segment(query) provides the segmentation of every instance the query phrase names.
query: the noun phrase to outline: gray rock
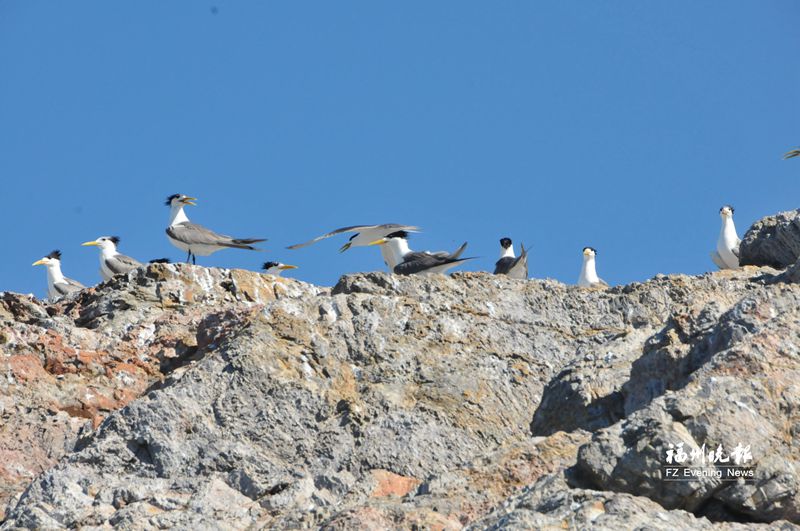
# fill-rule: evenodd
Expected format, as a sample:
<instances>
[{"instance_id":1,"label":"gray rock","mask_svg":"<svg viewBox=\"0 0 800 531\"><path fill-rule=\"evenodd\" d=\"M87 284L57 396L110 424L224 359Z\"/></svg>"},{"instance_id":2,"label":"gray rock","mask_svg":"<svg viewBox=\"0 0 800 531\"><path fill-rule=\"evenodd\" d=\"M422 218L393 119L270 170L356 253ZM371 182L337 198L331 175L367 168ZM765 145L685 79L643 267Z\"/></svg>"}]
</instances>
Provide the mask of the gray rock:
<instances>
[{"instance_id":1,"label":"gray rock","mask_svg":"<svg viewBox=\"0 0 800 531\"><path fill-rule=\"evenodd\" d=\"M800 209L781 213L763 218L755 223L747 232L743 238L740 247L740 265L769 266L780 270L795 263L800 257Z\"/></svg>"}]
</instances>

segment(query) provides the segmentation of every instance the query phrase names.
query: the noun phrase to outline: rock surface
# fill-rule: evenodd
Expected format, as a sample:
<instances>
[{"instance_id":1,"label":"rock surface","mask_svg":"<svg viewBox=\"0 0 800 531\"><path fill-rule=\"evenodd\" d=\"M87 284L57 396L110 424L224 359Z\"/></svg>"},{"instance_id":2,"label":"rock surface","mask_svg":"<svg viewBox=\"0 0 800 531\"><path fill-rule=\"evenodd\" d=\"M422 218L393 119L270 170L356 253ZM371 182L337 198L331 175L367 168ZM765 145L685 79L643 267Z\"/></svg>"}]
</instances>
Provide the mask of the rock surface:
<instances>
[{"instance_id":1,"label":"rock surface","mask_svg":"<svg viewBox=\"0 0 800 531\"><path fill-rule=\"evenodd\" d=\"M697 276L674 275L605 290L581 289L549 280L520 281L481 273L458 273L453 276L397 277L379 273L347 275L332 289L244 271L156 263L51 305L8 292L0 296L0 506L5 506L3 528L114 527L141 529L174 527L374 529L687 528L794 528L800 521L800 287L770 268L750 267ZM739 444L750 446L752 479L725 482L710 476L668 482L665 471L667 451L723 448L727 454ZM750 247L769 250L755 238Z\"/></svg>"}]
</instances>

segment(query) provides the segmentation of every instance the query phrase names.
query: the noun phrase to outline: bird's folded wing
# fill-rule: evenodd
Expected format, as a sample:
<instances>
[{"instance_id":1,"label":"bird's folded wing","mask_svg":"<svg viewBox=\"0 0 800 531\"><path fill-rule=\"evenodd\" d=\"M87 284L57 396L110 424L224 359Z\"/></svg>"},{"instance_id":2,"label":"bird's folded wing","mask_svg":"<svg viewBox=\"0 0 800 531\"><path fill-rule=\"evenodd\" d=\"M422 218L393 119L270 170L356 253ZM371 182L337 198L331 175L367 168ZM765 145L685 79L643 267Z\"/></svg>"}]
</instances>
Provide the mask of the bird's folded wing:
<instances>
[{"instance_id":1,"label":"bird's folded wing","mask_svg":"<svg viewBox=\"0 0 800 531\"><path fill-rule=\"evenodd\" d=\"M186 244L199 245L225 245L233 242L234 239L230 236L219 234L200 225L189 222L185 222L171 226L166 229L167 234L171 237Z\"/></svg>"},{"instance_id":2,"label":"bird's folded wing","mask_svg":"<svg viewBox=\"0 0 800 531\"><path fill-rule=\"evenodd\" d=\"M710 256L712 260L719 269L725 269L728 267L727 266L720 256L717 251L710 252Z\"/></svg>"},{"instance_id":3,"label":"bird's folded wing","mask_svg":"<svg viewBox=\"0 0 800 531\"><path fill-rule=\"evenodd\" d=\"M118 254L106 260L106 266L115 274L122 274L141 266L142 264L136 260L125 255Z\"/></svg>"},{"instance_id":4,"label":"bird's folded wing","mask_svg":"<svg viewBox=\"0 0 800 531\"><path fill-rule=\"evenodd\" d=\"M516 258L508 257L503 257L498 260L495 267L494 274L501 274L505 275L509 273L517 260Z\"/></svg>"},{"instance_id":5,"label":"bird's folded wing","mask_svg":"<svg viewBox=\"0 0 800 531\"><path fill-rule=\"evenodd\" d=\"M394 268L394 272L401 275L406 275L418 273L439 265L453 261L446 256L441 256L425 252L412 252L405 255L403 262L399 264Z\"/></svg>"},{"instance_id":6,"label":"bird's folded wing","mask_svg":"<svg viewBox=\"0 0 800 531\"><path fill-rule=\"evenodd\" d=\"M732 252L738 259L740 255L740 248L741 240L739 239L737 239L737 241L733 249L732 248Z\"/></svg>"}]
</instances>

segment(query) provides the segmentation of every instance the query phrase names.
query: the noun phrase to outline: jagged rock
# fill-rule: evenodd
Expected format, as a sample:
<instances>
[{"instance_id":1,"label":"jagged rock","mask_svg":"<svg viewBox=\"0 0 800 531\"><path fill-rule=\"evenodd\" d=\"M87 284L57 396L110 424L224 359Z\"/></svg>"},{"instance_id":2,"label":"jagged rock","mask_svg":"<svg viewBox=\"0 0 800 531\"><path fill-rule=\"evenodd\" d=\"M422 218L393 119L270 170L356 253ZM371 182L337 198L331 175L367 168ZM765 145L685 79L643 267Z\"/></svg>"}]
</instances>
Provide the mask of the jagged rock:
<instances>
[{"instance_id":1,"label":"jagged rock","mask_svg":"<svg viewBox=\"0 0 800 531\"><path fill-rule=\"evenodd\" d=\"M554 526L612 528L737 527L729 522L773 522L772 527L792 527L781 519L799 522L797 472L799 322L800 287L763 268L746 268L694 277L675 275L606 290L585 290L549 280L520 281L481 273L402 278L381 273L347 275L332 290L256 273L172 264L153 264L51 305L11 293L0 296L0 457L0 495L8 502L3 527L229 528L522 528ZM660 475L666 450L681 441L687 449L704 444L750 444L757 476L750 483L664 482Z\"/></svg>"},{"instance_id":2,"label":"jagged rock","mask_svg":"<svg viewBox=\"0 0 800 531\"><path fill-rule=\"evenodd\" d=\"M769 266L780 270L797 262L800 257L800 210L794 210L763 218L755 223L746 233L740 245L740 265Z\"/></svg>"}]
</instances>

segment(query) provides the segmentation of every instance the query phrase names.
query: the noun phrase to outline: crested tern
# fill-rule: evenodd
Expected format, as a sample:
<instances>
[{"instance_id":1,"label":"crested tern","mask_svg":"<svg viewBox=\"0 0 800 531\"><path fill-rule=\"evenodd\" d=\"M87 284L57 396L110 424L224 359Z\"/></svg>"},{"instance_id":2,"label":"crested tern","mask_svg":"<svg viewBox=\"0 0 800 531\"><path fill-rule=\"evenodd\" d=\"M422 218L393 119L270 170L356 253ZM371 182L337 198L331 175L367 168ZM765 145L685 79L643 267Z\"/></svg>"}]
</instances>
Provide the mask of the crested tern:
<instances>
[{"instance_id":1,"label":"crested tern","mask_svg":"<svg viewBox=\"0 0 800 531\"><path fill-rule=\"evenodd\" d=\"M80 245L83 246L96 246L100 248L100 272L103 280L108 280L118 274L124 274L143 265L142 263L128 256L119 253L117 249L120 239L115 236L103 236L93 241L88 241Z\"/></svg>"},{"instance_id":2,"label":"crested tern","mask_svg":"<svg viewBox=\"0 0 800 531\"><path fill-rule=\"evenodd\" d=\"M50 300L55 300L70 293L79 291L86 287L80 283L64 276L61 270L61 251L55 250L46 256L32 264L33 266L44 265L47 267L48 295Z\"/></svg>"},{"instance_id":3,"label":"crested tern","mask_svg":"<svg viewBox=\"0 0 800 531\"><path fill-rule=\"evenodd\" d=\"M722 223L716 246L716 250L710 253L712 260L719 269L734 269L739 267L739 247L741 241L737 234L733 219L734 207L725 204L719 211Z\"/></svg>"},{"instance_id":4,"label":"crested tern","mask_svg":"<svg viewBox=\"0 0 800 531\"><path fill-rule=\"evenodd\" d=\"M415 252L410 249L407 241L408 233L401 230L369 243L368 245L380 245L388 250L391 255L391 263L397 264L390 268L393 273L400 275L443 273L465 261L473 258L460 258L467 245L466 241L453 254L444 251L436 252Z\"/></svg>"},{"instance_id":5,"label":"crested tern","mask_svg":"<svg viewBox=\"0 0 800 531\"><path fill-rule=\"evenodd\" d=\"M280 276L284 270L297 269L297 266L285 264L278 262L270 261L264 263L262 268L266 274L270 274L276 276Z\"/></svg>"},{"instance_id":6,"label":"crested tern","mask_svg":"<svg viewBox=\"0 0 800 531\"><path fill-rule=\"evenodd\" d=\"M521 251L520 256L516 257L514 250L512 240L509 238L505 237L500 240L501 252L500 259L496 262L496 266L494 272L495 275L502 274L517 279L527 279L528 275L528 262L527 264L528 255L527 251L521 243Z\"/></svg>"},{"instance_id":7,"label":"crested tern","mask_svg":"<svg viewBox=\"0 0 800 531\"><path fill-rule=\"evenodd\" d=\"M600 286L609 286L606 282L598 277L596 270L596 249L589 247L585 247L583 250L583 263L578 282L578 286L585 287Z\"/></svg>"},{"instance_id":8,"label":"crested tern","mask_svg":"<svg viewBox=\"0 0 800 531\"><path fill-rule=\"evenodd\" d=\"M788 152L784 154L783 159L785 160L796 157L800 156L800 148L795 148L797 149L793 149Z\"/></svg>"},{"instance_id":9,"label":"crested tern","mask_svg":"<svg viewBox=\"0 0 800 531\"><path fill-rule=\"evenodd\" d=\"M222 249L229 248L256 250L251 244L266 241L265 239L258 239L250 238L242 239L216 233L200 225L190 222L184 211L186 205L195 205L196 198L180 194L173 194L167 198L166 205L170 207L170 224L166 231L169 241L178 248L187 252L187 264L191 258L192 264L196 263L196 255L207 256Z\"/></svg>"}]
</instances>

